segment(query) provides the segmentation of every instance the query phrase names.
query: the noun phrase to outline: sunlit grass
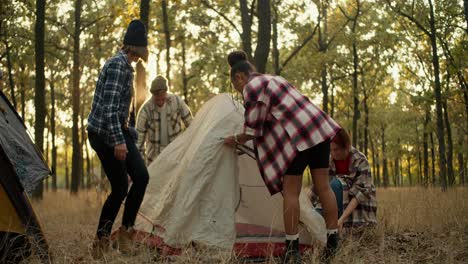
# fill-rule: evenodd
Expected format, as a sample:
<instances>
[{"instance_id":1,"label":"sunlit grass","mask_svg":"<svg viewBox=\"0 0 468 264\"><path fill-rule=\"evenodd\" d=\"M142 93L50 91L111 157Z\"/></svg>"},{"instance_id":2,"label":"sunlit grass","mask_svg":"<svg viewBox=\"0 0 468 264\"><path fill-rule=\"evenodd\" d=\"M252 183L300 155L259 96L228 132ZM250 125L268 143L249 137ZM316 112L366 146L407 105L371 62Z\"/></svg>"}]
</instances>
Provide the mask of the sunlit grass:
<instances>
[{"instance_id":1,"label":"sunlit grass","mask_svg":"<svg viewBox=\"0 0 468 264\"><path fill-rule=\"evenodd\" d=\"M444 193L437 189L411 188L378 189L379 210L378 208L379 226L360 237L355 237L346 239L339 254L335 259L333 263L468 263L468 189L460 188L450 190ZM66 192L60 191L56 193L46 193L43 201L34 203L35 210L41 221L53 254L54 263L160 263L168 261L172 263L240 263L231 254L218 252L212 249L187 249L181 256L168 259L163 258L150 249L144 249L136 256L124 256L115 251L109 252L101 261L93 260L89 251L89 246L92 242L99 215L100 207L106 195L93 192L82 192L77 196L72 196ZM316 258L318 251L307 255L305 263L318 263ZM267 263L277 263L277 260L271 260Z\"/></svg>"}]
</instances>

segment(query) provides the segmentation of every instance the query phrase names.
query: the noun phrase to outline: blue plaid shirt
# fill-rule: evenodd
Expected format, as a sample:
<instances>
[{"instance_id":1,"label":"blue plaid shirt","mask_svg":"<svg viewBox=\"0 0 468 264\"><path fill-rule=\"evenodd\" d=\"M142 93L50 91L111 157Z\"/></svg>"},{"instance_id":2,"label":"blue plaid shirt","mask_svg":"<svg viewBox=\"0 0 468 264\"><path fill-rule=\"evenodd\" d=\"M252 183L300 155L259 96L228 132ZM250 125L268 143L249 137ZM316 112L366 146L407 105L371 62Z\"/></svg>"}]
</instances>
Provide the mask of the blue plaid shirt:
<instances>
[{"instance_id":1,"label":"blue plaid shirt","mask_svg":"<svg viewBox=\"0 0 468 264\"><path fill-rule=\"evenodd\" d=\"M87 130L95 133L101 136L109 146L113 146L126 143L122 131L122 126L128 123L129 109L133 93L133 74L134 70L124 53L121 50L119 53L107 61L101 71L97 82L91 111L88 117L88 125Z\"/></svg>"}]
</instances>

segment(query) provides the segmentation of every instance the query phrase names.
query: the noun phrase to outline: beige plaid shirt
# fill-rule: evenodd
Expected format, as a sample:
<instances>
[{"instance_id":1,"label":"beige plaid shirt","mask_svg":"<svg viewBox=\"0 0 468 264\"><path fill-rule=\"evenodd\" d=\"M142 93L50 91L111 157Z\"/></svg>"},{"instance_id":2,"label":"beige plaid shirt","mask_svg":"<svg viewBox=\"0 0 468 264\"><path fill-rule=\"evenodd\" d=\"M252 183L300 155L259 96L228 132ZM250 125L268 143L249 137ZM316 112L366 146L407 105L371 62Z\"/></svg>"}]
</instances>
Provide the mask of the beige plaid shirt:
<instances>
[{"instance_id":1,"label":"beige plaid shirt","mask_svg":"<svg viewBox=\"0 0 468 264\"><path fill-rule=\"evenodd\" d=\"M139 112L138 115L136 128L138 132L137 146L147 165L149 165L161 152L165 146L161 146L161 118L162 118L157 106L152 97L144 103ZM166 114L169 143L173 141L183 130L185 128L189 126L193 119L190 109L180 97L176 95L168 93L166 103L162 106L166 108Z\"/></svg>"}]
</instances>

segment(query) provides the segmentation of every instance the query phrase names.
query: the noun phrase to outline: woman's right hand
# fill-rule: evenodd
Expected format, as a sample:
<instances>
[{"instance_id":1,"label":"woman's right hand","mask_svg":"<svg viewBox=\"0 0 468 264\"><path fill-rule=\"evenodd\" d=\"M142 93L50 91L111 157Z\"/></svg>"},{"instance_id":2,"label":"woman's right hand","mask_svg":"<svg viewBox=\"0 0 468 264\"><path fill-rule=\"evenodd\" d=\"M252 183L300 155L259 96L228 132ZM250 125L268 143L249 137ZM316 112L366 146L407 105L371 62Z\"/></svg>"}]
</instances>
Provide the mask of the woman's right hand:
<instances>
[{"instance_id":1,"label":"woman's right hand","mask_svg":"<svg viewBox=\"0 0 468 264\"><path fill-rule=\"evenodd\" d=\"M127 144L121 144L114 146L114 155L117 160L124 161L128 152L126 145Z\"/></svg>"}]
</instances>

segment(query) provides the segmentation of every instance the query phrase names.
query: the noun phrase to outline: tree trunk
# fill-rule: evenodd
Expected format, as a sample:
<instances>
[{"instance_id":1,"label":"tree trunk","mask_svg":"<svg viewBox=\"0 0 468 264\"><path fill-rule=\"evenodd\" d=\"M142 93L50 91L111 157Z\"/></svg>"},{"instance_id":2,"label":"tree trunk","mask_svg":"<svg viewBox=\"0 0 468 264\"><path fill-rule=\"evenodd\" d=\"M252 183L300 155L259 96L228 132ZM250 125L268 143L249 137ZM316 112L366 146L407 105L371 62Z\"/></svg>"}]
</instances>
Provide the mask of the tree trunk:
<instances>
[{"instance_id":1,"label":"tree trunk","mask_svg":"<svg viewBox=\"0 0 468 264\"><path fill-rule=\"evenodd\" d=\"M41 152L43 152L43 140L46 114L45 97L45 79L44 47L45 21L45 0L36 0L36 12L35 35L35 61L36 65L35 70L35 95L34 99L35 109L35 125L34 129L36 145ZM34 192L33 198L39 199L43 199L43 184L41 180Z\"/></svg>"},{"instance_id":2,"label":"tree trunk","mask_svg":"<svg viewBox=\"0 0 468 264\"><path fill-rule=\"evenodd\" d=\"M335 105L335 86L332 82L331 89L332 87L331 94L331 112L330 114L332 118L334 117Z\"/></svg>"},{"instance_id":3,"label":"tree trunk","mask_svg":"<svg viewBox=\"0 0 468 264\"><path fill-rule=\"evenodd\" d=\"M257 3L258 29L257 46L255 52L254 60L257 71L261 73L265 73L270 49L271 35L271 17L270 0L258 0Z\"/></svg>"},{"instance_id":4,"label":"tree trunk","mask_svg":"<svg viewBox=\"0 0 468 264\"><path fill-rule=\"evenodd\" d=\"M187 105L189 105L190 100L189 99L189 89L188 84L189 78L187 74L186 63L187 63L186 58L186 39L185 34L181 34L182 55L182 72L183 92L184 100Z\"/></svg>"},{"instance_id":5,"label":"tree trunk","mask_svg":"<svg viewBox=\"0 0 468 264\"><path fill-rule=\"evenodd\" d=\"M435 79L434 90L436 102L437 129L436 131L439 145L439 165L440 181L442 190L445 191L447 186L446 167L446 157L445 140L443 118L441 89L440 76L440 72L439 57L437 49L437 40L436 42L437 35L435 22L434 11L432 0L429 0L430 12L430 36L432 51L432 61Z\"/></svg>"},{"instance_id":6,"label":"tree trunk","mask_svg":"<svg viewBox=\"0 0 468 264\"><path fill-rule=\"evenodd\" d=\"M168 6L166 0L162 0L163 25L165 37L166 51L166 77L168 81L169 86L170 84L170 68L171 64L170 59L171 39L171 34L169 24Z\"/></svg>"},{"instance_id":7,"label":"tree trunk","mask_svg":"<svg viewBox=\"0 0 468 264\"><path fill-rule=\"evenodd\" d=\"M272 10L273 8L272 27L272 41L273 45L272 50L273 63L273 67L275 75L280 75L280 67L278 43L278 27L277 29L278 23L278 17L277 2L279 1L275 0L277 1L273 1Z\"/></svg>"},{"instance_id":8,"label":"tree trunk","mask_svg":"<svg viewBox=\"0 0 468 264\"><path fill-rule=\"evenodd\" d=\"M141 106L146 99L147 92L146 73L146 69L143 63L139 61L136 66L135 85L136 83L135 92L136 102L134 116L138 112ZM149 22L150 8L150 4L149 0L140 0L140 19L146 27L148 34L149 32Z\"/></svg>"},{"instance_id":9,"label":"tree trunk","mask_svg":"<svg viewBox=\"0 0 468 264\"><path fill-rule=\"evenodd\" d=\"M66 132L65 135L65 152L64 157L65 155L65 189L68 190L70 189L70 178L69 171L68 154L69 142L68 137Z\"/></svg>"},{"instance_id":10,"label":"tree trunk","mask_svg":"<svg viewBox=\"0 0 468 264\"><path fill-rule=\"evenodd\" d=\"M425 113L424 129L423 134L423 149L424 165L423 176L425 180L425 182L429 182L429 155L428 150L429 146L428 141L428 133L430 118L430 111L429 106L426 106Z\"/></svg>"},{"instance_id":11,"label":"tree trunk","mask_svg":"<svg viewBox=\"0 0 468 264\"><path fill-rule=\"evenodd\" d=\"M11 100L13 105L16 110L18 109L17 107L17 103L16 98L14 81L12 71L13 70L12 67L10 50L11 48L9 45L8 41L5 41L6 50L6 54L8 71L9 84L10 86Z\"/></svg>"},{"instance_id":12,"label":"tree trunk","mask_svg":"<svg viewBox=\"0 0 468 264\"><path fill-rule=\"evenodd\" d=\"M422 169L422 164L421 151L418 150L418 178L417 180L419 185L422 185L423 179L421 178L423 178L422 174L423 176Z\"/></svg>"},{"instance_id":13,"label":"tree trunk","mask_svg":"<svg viewBox=\"0 0 468 264\"><path fill-rule=\"evenodd\" d=\"M320 8L319 12L321 12L318 23L320 24L319 29L318 40L319 48L319 52L325 55L328 49L327 15L328 7L326 1L321 0L320 3ZM322 64L321 73L321 85L322 93L323 97L322 108L324 112L328 113L328 105L329 101L327 77L327 64L326 62ZM323 56L324 58L327 56Z\"/></svg>"},{"instance_id":14,"label":"tree trunk","mask_svg":"<svg viewBox=\"0 0 468 264\"><path fill-rule=\"evenodd\" d=\"M368 101L366 90L364 86L363 87L363 91L364 95L363 102L365 116L364 123L364 145L363 147L364 153L367 157L368 153L368 144L369 138L368 140L369 128L369 109L367 101Z\"/></svg>"},{"instance_id":15,"label":"tree trunk","mask_svg":"<svg viewBox=\"0 0 468 264\"><path fill-rule=\"evenodd\" d=\"M353 41L352 49L353 51L353 75L352 73L353 79L353 113L352 134L353 132L352 138L352 142L355 144L357 140L357 123L360 116L359 108L358 87L358 56L357 52L356 41Z\"/></svg>"},{"instance_id":16,"label":"tree trunk","mask_svg":"<svg viewBox=\"0 0 468 264\"><path fill-rule=\"evenodd\" d=\"M72 106L73 113L72 114L72 145L73 149L72 154L72 176L70 190L72 194L76 194L78 191L79 185L81 181L80 177L82 173L82 150L80 142L79 133L80 98L80 86L79 88L81 74L80 69L80 45L81 23L81 16L82 0L75 0L74 26L75 26L73 38L73 72L72 79L73 77Z\"/></svg>"},{"instance_id":17,"label":"tree trunk","mask_svg":"<svg viewBox=\"0 0 468 264\"><path fill-rule=\"evenodd\" d=\"M408 165L407 170L408 170L408 174L409 184L411 186L413 185L413 181L411 171L411 156L409 152L407 158Z\"/></svg>"},{"instance_id":18,"label":"tree trunk","mask_svg":"<svg viewBox=\"0 0 468 264\"><path fill-rule=\"evenodd\" d=\"M84 107L82 107L81 106L80 113L80 129L81 141L80 139L81 152L83 155L83 149L86 148L86 135L84 121ZM84 168L84 161L82 157L81 162L81 171L80 186L82 189L86 188L86 181L84 181L88 178L89 172L88 174L89 166L89 162L87 159L86 170ZM82 105L84 106L86 102L82 102Z\"/></svg>"},{"instance_id":19,"label":"tree trunk","mask_svg":"<svg viewBox=\"0 0 468 264\"><path fill-rule=\"evenodd\" d=\"M431 155L432 179L432 186L436 186L436 180L437 178L435 172L435 165L436 161L435 152L435 146L434 141L433 134L431 131L430 135L431 147ZM430 182L428 181L427 180L426 185Z\"/></svg>"},{"instance_id":20,"label":"tree trunk","mask_svg":"<svg viewBox=\"0 0 468 264\"><path fill-rule=\"evenodd\" d=\"M25 73L25 66L22 62L20 65L20 90L21 108L21 116L24 122L26 121L25 110L26 100L26 96Z\"/></svg>"},{"instance_id":21,"label":"tree trunk","mask_svg":"<svg viewBox=\"0 0 468 264\"><path fill-rule=\"evenodd\" d=\"M447 157L447 170L448 182L448 186L453 186L455 183L455 179L453 165L453 145L451 127L448 113L447 100L446 98L443 102L443 108L445 125L447 133L448 146Z\"/></svg>"},{"instance_id":22,"label":"tree trunk","mask_svg":"<svg viewBox=\"0 0 468 264\"><path fill-rule=\"evenodd\" d=\"M50 128L52 140L52 162L51 166L52 172L52 180L51 187L54 192L57 190L57 176L56 172L57 168L57 157L56 136L56 124L55 95L55 86L54 81L52 75L50 84L51 108L51 115Z\"/></svg>"},{"instance_id":23,"label":"tree trunk","mask_svg":"<svg viewBox=\"0 0 468 264\"><path fill-rule=\"evenodd\" d=\"M252 19L251 10L250 10L246 0L239 0L240 6L241 16L242 32L241 36L242 42L242 48L247 54L250 62L251 61L252 61L252 29L251 30L252 24Z\"/></svg>"},{"instance_id":24,"label":"tree trunk","mask_svg":"<svg viewBox=\"0 0 468 264\"><path fill-rule=\"evenodd\" d=\"M381 144L382 144L383 165L383 183L384 187L388 187L389 185L388 167L387 162L387 156L385 146L385 128L383 125L381 128L382 135L381 133L382 140Z\"/></svg>"},{"instance_id":25,"label":"tree trunk","mask_svg":"<svg viewBox=\"0 0 468 264\"><path fill-rule=\"evenodd\" d=\"M371 147L372 157L373 176L375 180L377 186L380 186L380 182L378 170L378 165L379 161L378 160L378 156L376 152L372 138L371 138L369 134L370 149Z\"/></svg>"},{"instance_id":26,"label":"tree trunk","mask_svg":"<svg viewBox=\"0 0 468 264\"><path fill-rule=\"evenodd\" d=\"M463 151L463 133L459 132L458 140L458 144L459 148L461 148L458 152L457 159L458 157L458 166L459 184L462 186L466 185L465 184L465 174L466 170L465 165Z\"/></svg>"}]
</instances>

